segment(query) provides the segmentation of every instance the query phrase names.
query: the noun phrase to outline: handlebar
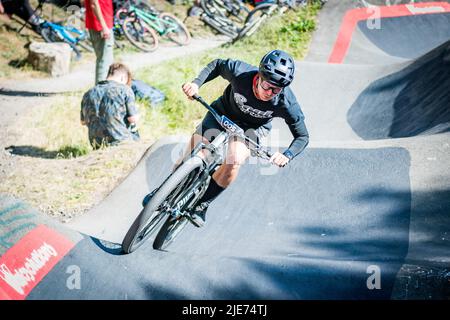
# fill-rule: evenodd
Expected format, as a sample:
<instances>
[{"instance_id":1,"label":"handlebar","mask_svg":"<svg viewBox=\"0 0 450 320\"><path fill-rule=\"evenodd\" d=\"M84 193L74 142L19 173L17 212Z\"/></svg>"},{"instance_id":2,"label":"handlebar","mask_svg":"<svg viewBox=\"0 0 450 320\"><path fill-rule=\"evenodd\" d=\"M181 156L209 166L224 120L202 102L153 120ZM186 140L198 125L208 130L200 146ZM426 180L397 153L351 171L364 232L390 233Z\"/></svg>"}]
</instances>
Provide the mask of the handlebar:
<instances>
[{"instance_id":1,"label":"handlebar","mask_svg":"<svg viewBox=\"0 0 450 320\"><path fill-rule=\"evenodd\" d=\"M219 115L202 97L196 94L191 97L200 103L211 112L211 113L215 118L218 123L228 132L230 132L235 135L240 136L244 140L250 144L254 146L254 150L259 157L270 159L273 155L273 153L256 142L249 138L244 134L244 130L237 125L225 116L223 115Z\"/></svg>"}]
</instances>

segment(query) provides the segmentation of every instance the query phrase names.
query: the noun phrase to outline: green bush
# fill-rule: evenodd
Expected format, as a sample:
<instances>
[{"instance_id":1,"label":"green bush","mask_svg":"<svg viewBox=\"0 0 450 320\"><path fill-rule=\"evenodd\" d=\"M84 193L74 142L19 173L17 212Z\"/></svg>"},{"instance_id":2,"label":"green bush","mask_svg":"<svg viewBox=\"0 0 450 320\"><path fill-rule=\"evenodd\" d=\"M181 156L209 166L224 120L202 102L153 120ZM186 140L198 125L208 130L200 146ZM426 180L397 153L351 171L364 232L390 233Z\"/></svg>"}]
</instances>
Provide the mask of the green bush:
<instances>
[{"instance_id":1,"label":"green bush","mask_svg":"<svg viewBox=\"0 0 450 320\"><path fill-rule=\"evenodd\" d=\"M57 150L57 158L61 158L68 159L79 157L87 154L90 152L91 148L86 144L87 145L66 145Z\"/></svg>"}]
</instances>

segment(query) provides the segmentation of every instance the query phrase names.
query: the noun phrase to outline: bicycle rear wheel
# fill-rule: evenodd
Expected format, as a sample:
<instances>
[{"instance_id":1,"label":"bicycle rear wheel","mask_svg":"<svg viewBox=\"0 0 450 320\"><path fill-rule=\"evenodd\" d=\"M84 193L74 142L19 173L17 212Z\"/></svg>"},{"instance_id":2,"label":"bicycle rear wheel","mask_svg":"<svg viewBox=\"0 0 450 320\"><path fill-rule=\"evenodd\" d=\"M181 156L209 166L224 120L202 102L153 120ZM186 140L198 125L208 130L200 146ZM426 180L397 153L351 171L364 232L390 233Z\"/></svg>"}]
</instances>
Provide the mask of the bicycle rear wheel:
<instances>
[{"instance_id":1,"label":"bicycle rear wheel","mask_svg":"<svg viewBox=\"0 0 450 320\"><path fill-rule=\"evenodd\" d=\"M166 209L175 207L180 200L180 196L189 186L195 179L204 167L203 160L198 157L191 157L184 163L166 180L141 212L132 225L126 235L122 243L122 248L125 253L131 253L141 246L153 233L161 221L167 214Z\"/></svg>"},{"instance_id":2,"label":"bicycle rear wheel","mask_svg":"<svg viewBox=\"0 0 450 320\"><path fill-rule=\"evenodd\" d=\"M156 50L159 44L158 37L155 32L152 28L148 26L139 19L135 17L130 16L124 20L123 25L123 30L126 37L132 44L141 50L145 52L150 52Z\"/></svg>"},{"instance_id":3,"label":"bicycle rear wheel","mask_svg":"<svg viewBox=\"0 0 450 320\"><path fill-rule=\"evenodd\" d=\"M56 31L49 27L46 27L41 29L41 35L45 41L49 43L64 42L68 44L71 48L75 55L76 60L79 60L82 56L80 51L75 44L70 42L66 40L62 40L59 36Z\"/></svg>"}]
</instances>

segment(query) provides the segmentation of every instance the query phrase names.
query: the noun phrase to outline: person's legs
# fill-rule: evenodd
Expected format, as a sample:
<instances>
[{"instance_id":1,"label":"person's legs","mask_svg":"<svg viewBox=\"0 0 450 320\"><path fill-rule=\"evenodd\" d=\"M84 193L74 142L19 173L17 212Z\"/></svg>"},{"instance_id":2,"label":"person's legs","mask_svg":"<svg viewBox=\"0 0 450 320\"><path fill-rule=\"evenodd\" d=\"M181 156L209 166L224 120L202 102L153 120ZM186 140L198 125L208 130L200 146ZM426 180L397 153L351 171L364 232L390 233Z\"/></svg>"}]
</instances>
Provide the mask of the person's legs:
<instances>
[{"instance_id":1,"label":"person's legs","mask_svg":"<svg viewBox=\"0 0 450 320\"><path fill-rule=\"evenodd\" d=\"M198 202L199 204L191 215L194 223L199 227L203 226L205 222L205 217L206 211L210 203L222 193L230 184L234 182L238 175L241 166L252 153L246 143L234 136L230 138L228 146L227 155L224 163L217 169L213 175L208 188L202 198ZM270 129L263 126L261 128L245 130L245 135L257 143L261 143L259 139L267 135Z\"/></svg>"},{"instance_id":2,"label":"person's legs","mask_svg":"<svg viewBox=\"0 0 450 320\"><path fill-rule=\"evenodd\" d=\"M205 222L205 214L210 203L215 199L237 178L240 167L250 155L250 151L243 141L238 140L236 137L232 137L229 142L226 156L224 162L213 174L208 187L201 199L198 201L198 205L194 209L191 215L194 224L199 227L203 226ZM192 136L183 156L178 159L173 169L174 170L181 164L183 159L193 150L198 143L202 142L206 144L213 140L224 130L210 113L207 113L201 124L197 128L196 132ZM155 189L145 197L142 204L145 206L158 189ZM200 152L200 157L204 152ZM250 138L255 139L256 136Z\"/></svg>"},{"instance_id":3,"label":"person's legs","mask_svg":"<svg viewBox=\"0 0 450 320\"><path fill-rule=\"evenodd\" d=\"M6 13L10 15L14 14L26 21L28 21L33 14L33 10L30 5L28 1L29 0L17 0L13 1L8 1L3 3L4 8Z\"/></svg>"},{"instance_id":4,"label":"person's legs","mask_svg":"<svg viewBox=\"0 0 450 320\"><path fill-rule=\"evenodd\" d=\"M215 172L212 176L210 183L206 191L202 197L198 202L198 204L191 215L193 223L198 227L201 227L205 224L206 212L211 202L219 196L237 177L241 166L250 155L250 151L246 145L235 137L231 137L228 146L227 155L225 161Z\"/></svg>"},{"instance_id":5,"label":"person's legs","mask_svg":"<svg viewBox=\"0 0 450 320\"><path fill-rule=\"evenodd\" d=\"M172 173L181 165L183 161L192 151L200 142L202 142L207 145L219 135L224 130L217 122L212 114L208 112L192 136L187 146L183 155L177 159L172 169ZM205 194L207 198L212 197L219 193L221 187L212 182L209 188ZM156 188L150 193L145 196L142 202L142 205L145 206L150 200L159 188ZM200 158L206 156L207 151L203 150L199 153Z\"/></svg>"},{"instance_id":6,"label":"person's legs","mask_svg":"<svg viewBox=\"0 0 450 320\"><path fill-rule=\"evenodd\" d=\"M172 169L172 172L176 170L180 165L182 163L183 159L185 159L200 142L202 142L205 144L209 144L209 140L204 137L196 132L192 135L183 155L176 161ZM203 157L205 152L201 152L199 155Z\"/></svg>"},{"instance_id":7,"label":"person's legs","mask_svg":"<svg viewBox=\"0 0 450 320\"><path fill-rule=\"evenodd\" d=\"M101 81L106 80L109 67L113 62L113 55L114 39L112 31L109 39L103 39L100 31L89 30L90 38L95 52L96 58L95 85L96 84Z\"/></svg>"},{"instance_id":8,"label":"person's legs","mask_svg":"<svg viewBox=\"0 0 450 320\"><path fill-rule=\"evenodd\" d=\"M250 151L243 141L239 141L236 137L232 137L229 142L227 156L224 164L221 165L218 170L214 173L212 177L217 183L219 185L225 188L227 187L237 178L240 167L246 160L250 155Z\"/></svg>"},{"instance_id":9,"label":"person's legs","mask_svg":"<svg viewBox=\"0 0 450 320\"><path fill-rule=\"evenodd\" d=\"M96 57L96 61L95 80L95 84L99 83L98 82L98 62L99 58L102 54L104 40L101 35L101 33L102 32L89 29L89 34L90 38Z\"/></svg>"},{"instance_id":10,"label":"person's legs","mask_svg":"<svg viewBox=\"0 0 450 320\"><path fill-rule=\"evenodd\" d=\"M111 29L110 36L108 39L104 39L104 45L101 58L99 62L97 63L99 64L98 71L98 81L106 80L108 72L110 66L114 61L113 48L114 50L114 34L112 30Z\"/></svg>"},{"instance_id":11,"label":"person's legs","mask_svg":"<svg viewBox=\"0 0 450 320\"><path fill-rule=\"evenodd\" d=\"M24 15L28 19L29 19L36 14L34 9L31 6L29 2L29 0L25 0L23 1L18 1L23 3L22 4L21 8Z\"/></svg>"}]
</instances>

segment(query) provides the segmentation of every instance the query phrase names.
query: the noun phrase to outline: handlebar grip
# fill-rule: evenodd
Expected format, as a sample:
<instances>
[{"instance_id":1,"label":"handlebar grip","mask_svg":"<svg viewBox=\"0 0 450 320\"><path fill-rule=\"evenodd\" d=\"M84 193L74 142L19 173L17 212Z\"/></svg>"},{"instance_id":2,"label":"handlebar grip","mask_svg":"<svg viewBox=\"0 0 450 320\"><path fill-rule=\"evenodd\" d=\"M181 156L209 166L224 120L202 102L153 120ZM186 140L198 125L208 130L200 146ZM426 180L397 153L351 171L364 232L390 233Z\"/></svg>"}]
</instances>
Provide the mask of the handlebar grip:
<instances>
[{"instance_id":1,"label":"handlebar grip","mask_svg":"<svg viewBox=\"0 0 450 320\"><path fill-rule=\"evenodd\" d=\"M206 108L211 111L212 109L210 105L200 96L197 94L195 94L191 97L194 99L199 102Z\"/></svg>"}]
</instances>

